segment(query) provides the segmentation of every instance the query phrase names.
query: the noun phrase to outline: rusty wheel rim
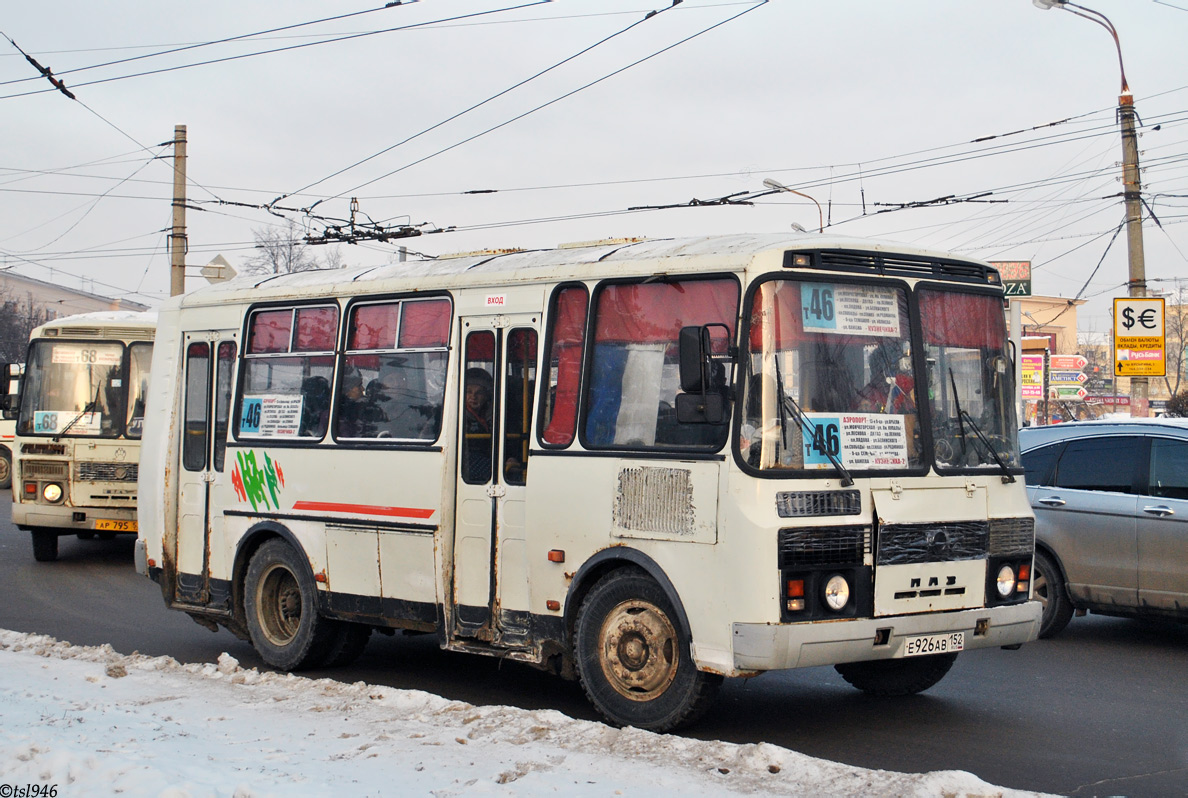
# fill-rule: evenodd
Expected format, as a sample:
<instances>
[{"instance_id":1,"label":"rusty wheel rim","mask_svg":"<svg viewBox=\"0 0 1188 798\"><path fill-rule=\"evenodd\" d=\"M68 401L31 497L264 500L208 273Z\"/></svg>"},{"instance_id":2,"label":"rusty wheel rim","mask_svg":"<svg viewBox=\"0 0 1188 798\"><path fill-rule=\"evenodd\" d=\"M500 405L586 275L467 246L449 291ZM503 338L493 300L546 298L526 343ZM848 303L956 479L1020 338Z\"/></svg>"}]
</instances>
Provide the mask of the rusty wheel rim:
<instances>
[{"instance_id":1,"label":"rusty wheel rim","mask_svg":"<svg viewBox=\"0 0 1188 798\"><path fill-rule=\"evenodd\" d=\"M622 696L633 701L650 701L663 694L675 679L679 663L679 642L676 630L668 615L651 603L640 600L629 600L619 604L608 614L601 627L600 665L611 687Z\"/></svg>"},{"instance_id":2,"label":"rusty wheel rim","mask_svg":"<svg viewBox=\"0 0 1188 798\"><path fill-rule=\"evenodd\" d=\"M302 610L302 602L299 584L291 571L279 564L269 568L260 580L257 592L257 604L262 629L269 642L276 646L286 646L296 637L300 625Z\"/></svg>"}]
</instances>

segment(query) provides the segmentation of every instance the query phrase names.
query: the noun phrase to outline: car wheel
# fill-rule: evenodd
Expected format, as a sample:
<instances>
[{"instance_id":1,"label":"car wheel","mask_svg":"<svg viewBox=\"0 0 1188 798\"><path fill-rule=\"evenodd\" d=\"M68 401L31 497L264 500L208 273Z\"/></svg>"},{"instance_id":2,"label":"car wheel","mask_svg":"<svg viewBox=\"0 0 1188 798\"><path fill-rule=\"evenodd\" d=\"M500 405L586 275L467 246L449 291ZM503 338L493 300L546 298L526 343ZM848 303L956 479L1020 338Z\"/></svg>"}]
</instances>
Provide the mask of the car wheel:
<instances>
[{"instance_id":1,"label":"car wheel","mask_svg":"<svg viewBox=\"0 0 1188 798\"><path fill-rule=\"evenodd\" d=\"M1039 634L1040 638L1050 638L1062 631L1071 619L1074 609L1068 595L1064 578L1054 560L1044 552L1037 550L1035 554L1033 573L1033 595L1040 601L1042 608L1041 622Z\"/></svg>"},{"instance_id":2,"label":"car wheel","mask_svg":"<svg viewBox=\"0 0 1188 798\"><path fill-rule=\"evenodd\" d=\"M957 657L957 653L837 664L834 669L852 686L871 695L882 697L893 697L911 695L924 691L938 683L950 670Z\"/></svg>"},{"instance_id":3,"label":"car wheel","mask_svg":"<svg viewBox=\"0 0 1188 798\"><path fill-rule=\"evenodd\" d=\"M575 633L575 657L578 674L585 693L596 709L612 724L661 732L694 722L709 708L723 679L719 676L698 671L692 660L688 637L679 627L673 607L661 587L647 575L635 569L625 569L605 577L594 586L580 607Z\"/></svg>"},{"instance_id":4,"label":"car wheel","mask_svg":"<svg viewBox=\"0 0 1188 798\"><path fill-rule=\"evenodd\" d=\"M58 559L58 536L56 531L36 529L31 531L34 557L37 562L52 562Z\"/></svg>"},{"instance_id":5,"label":"car wheel","mask_svg":"<svg viewBox=\"0 0 1188 798\"><path fill-rule=\"evenodd\" d=\"M0 449L0 490L6 490L10 488L12 483L11 456L10 452L5 449Z\"/></svg>"},{"instance_id":6,"label":"car wheel","mask_svg":"<svg viewBox=\"0 0 1188 798\"><path fill-rule=\"evenodd\" d=\"M252 557L245 580L245 607L250 638L254 647L268 665L285 670L298 670L317 666L325 660L334 630L334 623L319 616L317 605L317 590L307 561L284 540L272 539L263 544Z\"/></svg>"}]
</instances>

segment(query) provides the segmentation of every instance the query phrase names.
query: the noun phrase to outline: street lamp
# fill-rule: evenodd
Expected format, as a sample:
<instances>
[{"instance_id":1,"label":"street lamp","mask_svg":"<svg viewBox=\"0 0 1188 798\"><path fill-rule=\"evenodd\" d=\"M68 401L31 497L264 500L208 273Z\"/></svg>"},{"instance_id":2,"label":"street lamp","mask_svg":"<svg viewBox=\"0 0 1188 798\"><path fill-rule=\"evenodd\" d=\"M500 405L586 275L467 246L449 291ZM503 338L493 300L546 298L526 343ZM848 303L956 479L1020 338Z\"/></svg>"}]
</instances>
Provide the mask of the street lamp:
<instances>
[{"instance_id":1,"label":"street lamp","mask_svg":"<svg viewBox=\"0 0 1188 798\"><path fill-rule=\"evenodd\" d=\"M819 202L810 196L786 186L770 178L763 180L763 185L772 190L790 193L806 198L814 202L818 208L819 216L819 232L823 232L823 212Z\"/></svg>"},{"instance_id":2,"label":"street lamp","mask_svg":"<svg viewBox=\"0 0 1188 798\"><path fill-rule=\"evenodd\" d=\"M1146 297L1145 265L1142 230L1142 207L1136 124L1137 114L1125 74L1119 37L1114 25L1101 13L1065 0L1033 0L1033 5L1045 10L1058 8L1094 22L1103 27L1111 34L1117 49L1121 78L1121 86L1117 114L1120 123L1123 152L1123 192L1126 220L1129 271L1128 296L1133 297ZM1148 416L1149 386L1147 376L1131 377L1131 400L1130 411L1132 416Z\"/></svg>"}]
</instances>

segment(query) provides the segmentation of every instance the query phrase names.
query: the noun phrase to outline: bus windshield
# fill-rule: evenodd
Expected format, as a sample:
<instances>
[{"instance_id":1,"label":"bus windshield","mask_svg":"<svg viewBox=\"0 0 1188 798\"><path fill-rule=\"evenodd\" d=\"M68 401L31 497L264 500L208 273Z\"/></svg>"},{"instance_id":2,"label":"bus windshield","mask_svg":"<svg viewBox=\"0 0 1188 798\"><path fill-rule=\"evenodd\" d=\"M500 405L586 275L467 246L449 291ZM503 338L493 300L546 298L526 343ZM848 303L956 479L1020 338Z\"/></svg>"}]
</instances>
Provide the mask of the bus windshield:
<instances>
[{"instance_id":1,"label":"bus windshield","mask_svg":"<svg viewBox=\"0 0 1188 798\"><path fill-rule=\"evenodd\" d=\"M141 398L139 411L127 404L128 382L125 372L123 343L116 341L59 341L42 339L31 343L21 397L18 433L24 435L103 437L118 437L125 429L125 412L138 412L143 418L143 389L147 384L151 345L143 344L134 347L140 352L133 357L134 395Z\"/></svg>"},{"instance_id":2,"label":"bus windshield","mask_svg":"<svg viewBox=\"0 0 1188 798\"><path fill-rule=\"evenodd\" d=\"M741 394L743 413L739 442L742 459L754 468L808 470L836 468L839 462L847 470L912 469L923 463L906 289L900 284L812 280L777 279L762 283L752 297L749 343L742 363Z\"/></svg>"},{"instance_id":3,"label":"bus windshield","mask_svg":"<svg viewBox=\"0 0 1188 798\"><path fill-rule=\"evenodd\" d=\"M921 318L928 375L928 396L937 468L941 470L980 467L1019 466L1014 398L1014 375L1005 349L1006 331L1001 298L995 295L962 293L922 287L919 293Z\"/></svg>"}]
</instances>

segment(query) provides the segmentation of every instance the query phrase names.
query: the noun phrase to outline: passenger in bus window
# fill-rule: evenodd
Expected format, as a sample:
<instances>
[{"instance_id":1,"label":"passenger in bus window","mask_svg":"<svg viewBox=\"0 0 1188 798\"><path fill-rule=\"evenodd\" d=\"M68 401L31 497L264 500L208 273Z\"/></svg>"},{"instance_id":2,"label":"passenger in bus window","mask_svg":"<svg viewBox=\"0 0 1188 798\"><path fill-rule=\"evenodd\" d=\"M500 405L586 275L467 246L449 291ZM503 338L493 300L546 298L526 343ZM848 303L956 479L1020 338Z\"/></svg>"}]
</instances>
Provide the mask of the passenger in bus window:
<instances>
[{"instance_id":1,"label":"passenger in bus window","mask_svg":"<svg viewBox=\"0 0 1188 798\"><path fill-rule=\"evenodd\" d=\"M337 437L348 438L377 437L379 431L377 425L386 419L385 415L365 393L361 376L353 372L345 377L343 383L342 405L337 424Z\"/></svg>"},{"instance_id":2,"label":"passenger in bus window","mask_svg":"<svg viewBox=\"0 0 1188 798\"><path fill-rule=\"evenodd\" d=\"M463 417L463 443L462 450L463 472L467 482L476 483L486 482L490 478L493 441L491 431L492 414L491 408L492 381L489 374L482 368L471 368L466 371Z\"/></svg>"},{"instance_id":3,"label":"passenger in bus window","mask_svg":"<svg viewBox=\"0 0 1188 798\"><path fill-rule=\"evenodd\" d=\"M387 363L390 368L381 371L380 377L368 384L367 397L373 400L382 412L386 421L380 425L379 437L387 438L427 440L434 437L436 424L435 408L426 404L424 390L414 385L414 368L401 358Z\"/></svg>"},{"instance_id":4,"label":"passenger in bus window","mask_svg":"<svg viewBox=\"0 0 1188 798\"><path fill-rule=\"evenodd\" d=\"M870 354L869 363L871 378L867 385L858 392L858 405L860 410L867 412L893 414L913 413L915 409L914 380L910 372L910 360L903 354L898 342L886 342L877 346Z\"/></svg>"},{"instance_id":5,"label":"passenger in bus window","mask_svg":"<svg viewBox=\"0 0 1188 798\"><path fill-rule=\"evenodd\" d=\"M328 422L328 416L330 404L330 387L329 382L324 376L314 376L303 379L301 389L303 400L301 423L298 431L299 436L320 438L324 435Z\"/></svg>"}]
</instances>

